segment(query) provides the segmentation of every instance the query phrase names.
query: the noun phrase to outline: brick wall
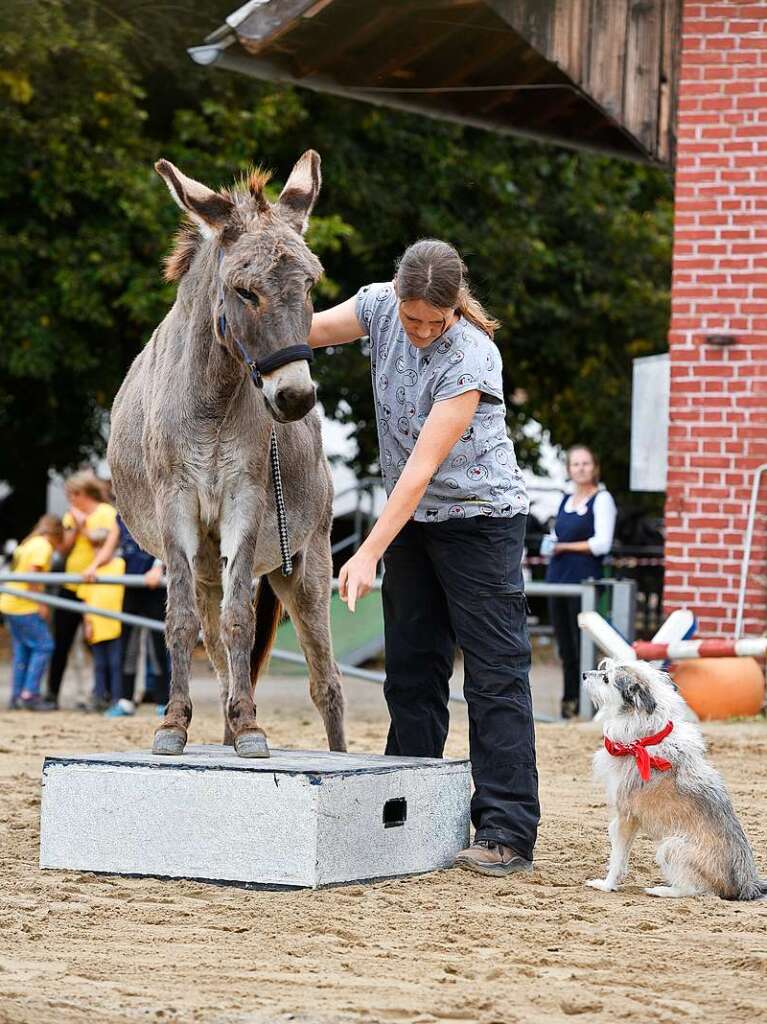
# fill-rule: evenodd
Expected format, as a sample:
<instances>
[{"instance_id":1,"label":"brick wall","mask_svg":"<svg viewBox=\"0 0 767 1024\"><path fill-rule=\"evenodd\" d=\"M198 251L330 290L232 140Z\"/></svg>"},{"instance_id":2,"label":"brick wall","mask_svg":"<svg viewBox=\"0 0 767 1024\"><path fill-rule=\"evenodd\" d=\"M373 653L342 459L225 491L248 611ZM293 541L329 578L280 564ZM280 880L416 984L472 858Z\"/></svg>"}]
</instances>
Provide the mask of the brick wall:
<instances>
[{"instance_id":1,"label":"brick wall","mask_svg":"<svg viewBox=\"0 0 767 1024\"><path fill-rule=\"evenodd\" d=\"M729 636L734 627L749 498L754 468L767 461L767 3L683 1L671 322L670 326L671 380L665 600L666 612L685 604L698 615L700 636ZM767 483L762 487L746 601L746 634L762 633L767 623ZM732 335L736 343L721 348L705 340L708 335Z\"/></svg>"}]
</instances>

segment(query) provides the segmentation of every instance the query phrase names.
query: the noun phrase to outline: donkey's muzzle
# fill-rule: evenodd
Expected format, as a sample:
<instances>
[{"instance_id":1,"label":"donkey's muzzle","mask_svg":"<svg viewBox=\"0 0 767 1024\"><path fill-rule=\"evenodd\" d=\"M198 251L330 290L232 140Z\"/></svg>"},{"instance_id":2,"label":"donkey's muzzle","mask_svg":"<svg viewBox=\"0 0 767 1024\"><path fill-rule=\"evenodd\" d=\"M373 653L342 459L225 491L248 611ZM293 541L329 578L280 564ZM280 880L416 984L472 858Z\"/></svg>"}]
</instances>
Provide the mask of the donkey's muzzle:
<instances>
[{"instance_id":1,"label":"donkey's muzzle","mask_svg":"<svg viewBox=\"0 0 767 1024\"><path fill-rule=\"evenodd\" d=\"M296 421L304 417L314 406L316 402L316 385L312 382L309 388L292 385L287 385L276 390L273 397L273 403L280 418L286 422Z\"/></svg>"}]
</instances>

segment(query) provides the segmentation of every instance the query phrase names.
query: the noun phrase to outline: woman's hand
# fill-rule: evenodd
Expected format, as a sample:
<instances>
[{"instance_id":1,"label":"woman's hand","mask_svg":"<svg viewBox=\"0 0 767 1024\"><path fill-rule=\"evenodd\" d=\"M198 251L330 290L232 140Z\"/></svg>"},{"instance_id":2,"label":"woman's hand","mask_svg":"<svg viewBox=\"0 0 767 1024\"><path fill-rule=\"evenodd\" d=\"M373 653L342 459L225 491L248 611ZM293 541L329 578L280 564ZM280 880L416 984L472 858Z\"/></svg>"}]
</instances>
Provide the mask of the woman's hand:
<instances>
[{"instance_id":1,"label":"woman's hand","mask_svg":"<svg viewBox=\"0 0 767 1024\"><path fill-rule=\"evenodd\" d=\"M88 516L82 510L78 509L71 505L70 504L68 511L78 529L83 527Z\"/></svg>"},{"instance_id":2,"label":"woman's hand","mask_svg":"<svg viewBox=\"0 0 767 1024\"><path fill-rule=\"evenodd\" d=\"M375 580L376 567L378 559L373 555L367 552L363 545L356 554L342 566L339 576L339 593L341 597L347 604L350 612L354 612L357 599L363 597L370 591Z\"/></svg>"},{"instance_id":3,"label":"woman's hand","mask_svg":"<svg viewBox=\"0 0 767 1024\"><path fill-rule=\"evenodd\" d=\"M92 563L83 570L83 576L86 582L93 583L97 578L96 574L96 570L97 566L96 563Z\"/></svg>"},{"instance_id":4,"label":"woman's hand","mask_svg":"<svg viewBox=\"0 0 767 1024\"><path fill-rule=\"evenodd\" d=\"M148 588L155 589L159 586L162 579L163 571L162 564L154 566L144 574L144 579Z\"/></svg>"}]
</instances>

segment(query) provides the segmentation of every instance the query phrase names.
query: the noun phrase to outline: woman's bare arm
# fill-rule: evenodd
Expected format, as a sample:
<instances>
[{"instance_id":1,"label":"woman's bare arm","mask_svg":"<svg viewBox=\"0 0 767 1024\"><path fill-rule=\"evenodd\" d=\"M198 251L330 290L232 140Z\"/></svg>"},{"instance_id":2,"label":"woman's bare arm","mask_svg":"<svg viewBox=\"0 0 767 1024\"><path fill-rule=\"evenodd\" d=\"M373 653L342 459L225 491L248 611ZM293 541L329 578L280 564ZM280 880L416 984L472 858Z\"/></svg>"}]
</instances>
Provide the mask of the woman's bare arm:
<instances>
[{"instance_id":1,"label":"woman's bare arm","mask_svg":"<svg viewBox=\"0 0 767 1024\"><path fill-rule=\"evenodd\" d=\"M376 565L386 549L415 511L433 475L471 423L479 404L480 392L473 390L458 396L435 403L425 422L415 446L371 533L353 557L342 567L339 578L339 591L341 598L347 602L350 610L354 611L357 599L367 593L373 581Z\"/></svg>"},{"instance_id":2,"label":"woman's bare arm","mask_svg":"<svg viewBox=\"0 0 767 1024\"><path fill-rule=\"evenodd\" d=\"M353 297L340 304L313 315L309 338L309 345L313 348L318 348L349 343L363 336L365 332L356 315L356 299Z\"/></svg>"}]
</instances>

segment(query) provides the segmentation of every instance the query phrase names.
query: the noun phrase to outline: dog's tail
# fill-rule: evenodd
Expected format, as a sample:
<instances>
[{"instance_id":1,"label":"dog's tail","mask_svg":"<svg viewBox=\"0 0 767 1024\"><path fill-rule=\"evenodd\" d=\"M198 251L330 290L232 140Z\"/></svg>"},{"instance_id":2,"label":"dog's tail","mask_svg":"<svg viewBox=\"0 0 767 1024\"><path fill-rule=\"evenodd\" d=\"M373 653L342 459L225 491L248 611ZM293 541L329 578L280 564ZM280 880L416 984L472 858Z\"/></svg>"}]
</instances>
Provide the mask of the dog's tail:
<instances>
[{"instance_id":1,"label":"dog's tail","mask_svg":"<svg viewBox=\"0 0 767 1024\"><path fill-rule=\"evenodd\" d=\"M767 879L761 879L755 878L742 886L737 898L741 901L750 901L763 899L767 897Z\"/></svg>"},{"instance_id":2,"label":"dog's tail","mask_svg":"<svg viewBox=\"0 0 767 1024\"><path fill-rule=\"evenodd\" d=\"M262 576L259 581L255 601L255 635L254 644L251 652L250 667L251 686L254 690L260 672L267 662L283 612L282 606L273 591L266 576Z\"/></svg>"}]
</instances>

